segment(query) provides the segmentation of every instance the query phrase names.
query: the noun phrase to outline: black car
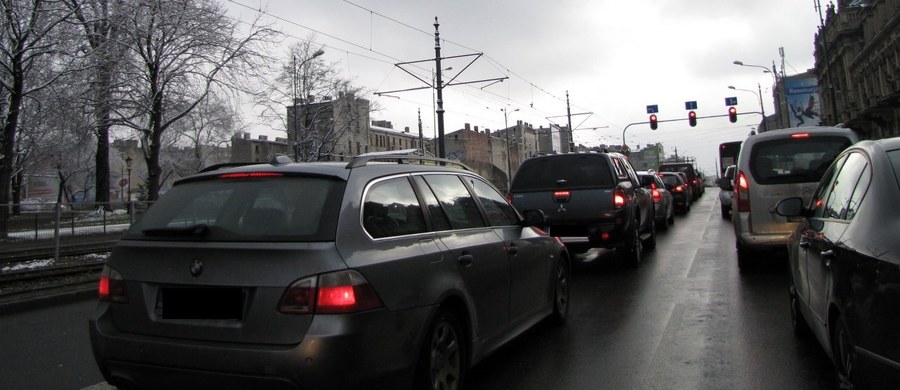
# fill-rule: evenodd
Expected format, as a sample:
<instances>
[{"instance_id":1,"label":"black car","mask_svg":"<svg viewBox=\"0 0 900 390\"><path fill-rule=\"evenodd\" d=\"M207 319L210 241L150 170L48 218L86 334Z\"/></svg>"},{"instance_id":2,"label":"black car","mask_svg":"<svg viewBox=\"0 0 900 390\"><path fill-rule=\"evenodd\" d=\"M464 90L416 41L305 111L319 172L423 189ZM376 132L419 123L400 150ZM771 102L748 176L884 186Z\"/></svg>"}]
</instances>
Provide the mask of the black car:
<instances>
[{"instance_id":1,"label":"black car","mask_svg":"<svg viewBox=\"0 0 900 390\"><path fill-rule=\"evenodd\" d=\"M675 224L675 213L674 198L670 191L666 188L665 184L655 171L638 171L637 173L643 187L649 191L653 200L655 209L654 212L655 220L658 227L663 230L667 230L671 224Z\"/></svg>"},{"instance_id":2,"label":"black car","mask_svg":"<svg viewBox=\"0 0 900 390\"><path fill-rule=\"evenodd\" d=\"M643 248L653 249L656 245L654 214L654 205L650 192L641 186L639 178L625 156L620 153L575 153L538 156L525 160L516 173L511 184L510 196L512 204L520 210L540 210L546 215L549 234L559 237L577 253L590 248L616 248L625 264L634 267L640 265Z\"/></svg>"},{"instance_id":3,"label":"black car","mask_svg":"<svg viewBox=\"0 0 900 390\"><path fill-rule=\"evenodd\" d=\"M692 202L692 189L684 180L683 174L672 172L659 172L659 175L663 182L667 190L671 192L673 199L676 211L684 214L690 211Z\"/></svg>"},{"instance_id":4,"label":"black car","mask_svg":"<svg viewBox=\"0 0 900 390\"><path fill-rule=\"evenodd\" d=\"M898 233L900 226L900 137L882 140L858 142L839 155L822 178L808 205L804 206L800 197L789 198L777 203L776 212L783 216L801 219L800 224L789 240L791 318L795 331L799 334L811 332L832 358L843 388L896 388L900 381L900 242Z\"/></svg>"},{"instance_id":5,"label":"black car","mask_svg":"<svg viewBox=\"0 0 900 390\"><path fill-rule=\"evenodd\" d=\"M119 388L244 388L249 389L414 388L462 388L467 368L541 320L561 324L568 312L570 256L562 243L535 227L544 221L539 211L525 211L525 220L490 183L472 171L437 165L453 162L435 159L429 164L411 164L424 158L400 155L358 156L348 163L294 163L282 155L267 164L214 168L180 180L143 215L116 245L102 272L99 290L100 300L89 327L94 355L104 379Z\"/></svg>"},{"instance_id":6,"label":"black car","mask_svg":"<svg viewBox=\"0 0 900 390\"><path fill-rule=\"evenodd\" d=\"M663 163L659 165L658 170L660 172L681 172L686 175L685 182L691 187L692 201L697 199L705 192L705 186L702 175L695 168L693 163L685 163L671 162L669 163Z\"/></svg>"}]
</instances>

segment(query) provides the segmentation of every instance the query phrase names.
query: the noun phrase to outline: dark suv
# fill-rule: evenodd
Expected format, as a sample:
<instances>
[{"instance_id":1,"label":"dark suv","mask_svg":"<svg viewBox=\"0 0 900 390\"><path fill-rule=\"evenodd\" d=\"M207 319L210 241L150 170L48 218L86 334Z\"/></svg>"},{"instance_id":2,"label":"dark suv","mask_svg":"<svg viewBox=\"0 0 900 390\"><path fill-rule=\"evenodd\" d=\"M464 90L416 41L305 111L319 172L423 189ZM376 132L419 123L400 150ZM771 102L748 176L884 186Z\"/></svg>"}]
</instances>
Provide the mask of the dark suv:
<instances>
[{"instance_id":1,"label":"dark suv","mask_svg":"<svg viewBox=\"0 0 900 390\"><path fill-rule=\"evenodd\" d=\"M177 182L125 235L112 252L101 275L99 305L89 325L94 356L106 381L120 388L168 388L462 388L466 369L542 319L561 324L568 312L570 259L563 244L534 226L544 221L539 211L526 211L524 219L490 183L470 171L437 165L409 164L419 156L360 156L347 163L294 163L282 156L269 163L208 170Z\"/></svg>"},{"instance_id":2,"label":"dark suv","mask_svg":"<svg viewBox=\"0 0 900 390\"><path fill-rule=\"evenodd\" d=\"M705 184L702 177L697 170L695 170L693 163L679 163L673 162L671 163L666 163L660 164L658 171L661 172L683 172L686 176L686 184L690 185L692 192L692 201L697 199L705 192Z\"/></svg>"},{"instance_id":3,"label":"dark suv","mask_svg":"<svg viewBox=\"0 0 900 390\"><path fill-rule=\"evenodd\" d=\"M617 153L573 153L541 156L526 159L517 171L511 184L510 197L513 205L520 210L541 210L546 216L550 235L560 237L574 252L582 251L592 247L617 248L626 265L635 266L640 264L643 247L653 249L656 243L653 200L649 191L641 186L639 178L625 156Z\"/></svg>"}]
</instances>

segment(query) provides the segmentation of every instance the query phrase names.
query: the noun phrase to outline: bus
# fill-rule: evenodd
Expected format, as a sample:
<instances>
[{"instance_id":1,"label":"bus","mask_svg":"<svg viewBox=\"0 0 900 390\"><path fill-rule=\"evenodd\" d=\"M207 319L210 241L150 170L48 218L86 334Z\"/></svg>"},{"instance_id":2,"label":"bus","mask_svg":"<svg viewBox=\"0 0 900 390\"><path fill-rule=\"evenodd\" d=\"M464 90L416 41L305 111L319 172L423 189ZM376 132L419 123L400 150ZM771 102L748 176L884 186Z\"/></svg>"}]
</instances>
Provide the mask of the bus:
<instances>
[{"instance_id":1,"label":"bus","mask_svg":"<svg viewBox=\"0 0 900 390\"><path fill-rule=\"evenodd\" d=\"M739 153L743 141L733 141L720 144L719 149L719 167L720 171L719 175L720 177L724 176L724 173L728 166L736 164Z\"/></svg>"}]
</instances>

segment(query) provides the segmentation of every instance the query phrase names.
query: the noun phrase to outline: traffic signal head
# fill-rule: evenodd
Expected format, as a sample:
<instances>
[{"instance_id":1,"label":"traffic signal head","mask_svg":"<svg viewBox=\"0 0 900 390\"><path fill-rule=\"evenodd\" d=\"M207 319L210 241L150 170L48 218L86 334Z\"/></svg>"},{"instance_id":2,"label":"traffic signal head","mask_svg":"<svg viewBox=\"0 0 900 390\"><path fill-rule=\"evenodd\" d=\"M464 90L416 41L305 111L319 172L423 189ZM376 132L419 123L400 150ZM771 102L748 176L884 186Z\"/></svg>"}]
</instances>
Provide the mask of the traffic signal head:
<instances>
[{"instance_id":1,"label":"traffic signal head","mask_svg":"<svg viewBox=\"0 0 900 390\"><path fill-rule=\"evenodd\" d=\"M736 108L732 106L733 107L729 107L728 112L729 120L731 123L735 123L737 120L737 112Z\"/></svg>"},{"instance_id":2,"label":"traffic signal head","mask_svg":"<svg viewBox=\"0 0 900 390\"><path fill-rule=\"evenodd\" d=\"M697 123L696 111L690 111L688 114L689 124L691 127L695 127Z\"/></svg>"},{"instance_id":3,"label":"traffic signal head","mask_svg":"<svg viewBox=\"0 0 900 390\"><path fill-rule=\"evenodd\" d=\"M656 115L655 114L651 114L649 118L649 121L651 130L656 130L658 127L658 120Z\"/></svg>"}]
</instances>

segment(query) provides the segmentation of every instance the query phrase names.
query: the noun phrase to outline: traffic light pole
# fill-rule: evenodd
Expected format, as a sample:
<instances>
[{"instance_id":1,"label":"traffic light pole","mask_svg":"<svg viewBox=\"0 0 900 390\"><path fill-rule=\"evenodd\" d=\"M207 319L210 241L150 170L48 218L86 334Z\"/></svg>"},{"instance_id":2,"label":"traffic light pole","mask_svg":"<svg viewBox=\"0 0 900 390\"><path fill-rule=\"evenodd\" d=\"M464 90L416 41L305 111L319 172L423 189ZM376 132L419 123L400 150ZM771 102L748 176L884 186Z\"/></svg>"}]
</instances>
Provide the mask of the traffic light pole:
<instances>
[{"instance_id":1,"label":"traffic light pole","mask_svg":"<svg viewBox=\"0 0 900 390\"><path fill-rule=\"evenodd\" d=\"M627 150L626 136L626 132L628 128L634 125L649 124L651 123L648 120L643 122L637 122L631 123L625 126L622 137L623 143L622 142L623 150ZM719 115L699 116L695 119L704 119L711 118L728 117L728 114L721 114ZM657 123L671 122L684 121L688 121L688 118L679 118L677 119L657 120ZM737 115L746 114L758 114L766 118L761 112L753 111L746 112L741 112Z\"/></svg>"}]
</instances>

